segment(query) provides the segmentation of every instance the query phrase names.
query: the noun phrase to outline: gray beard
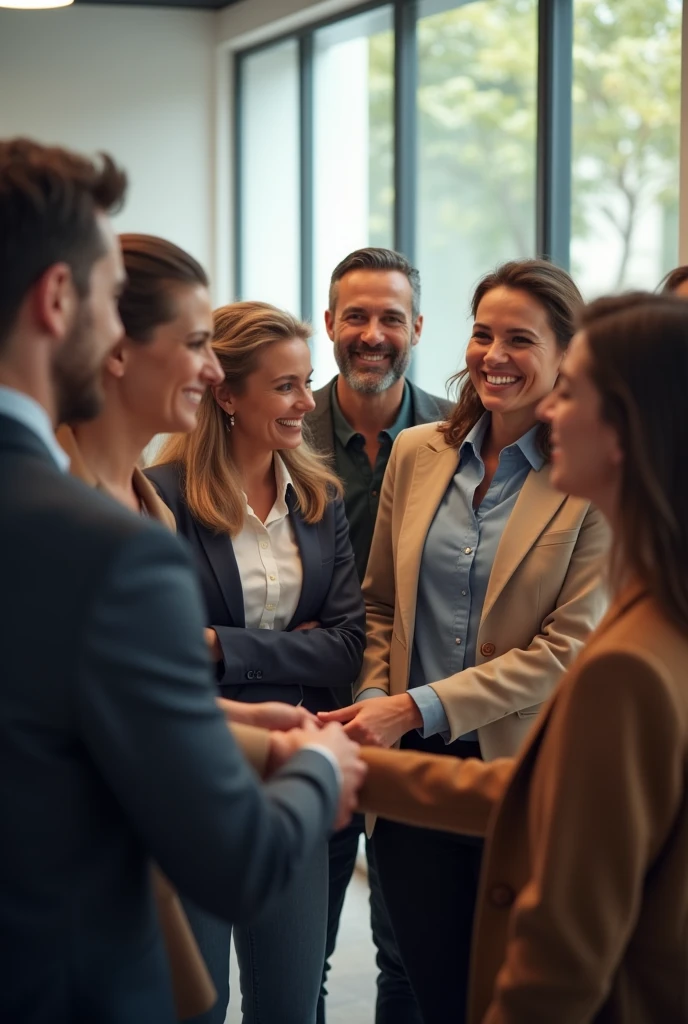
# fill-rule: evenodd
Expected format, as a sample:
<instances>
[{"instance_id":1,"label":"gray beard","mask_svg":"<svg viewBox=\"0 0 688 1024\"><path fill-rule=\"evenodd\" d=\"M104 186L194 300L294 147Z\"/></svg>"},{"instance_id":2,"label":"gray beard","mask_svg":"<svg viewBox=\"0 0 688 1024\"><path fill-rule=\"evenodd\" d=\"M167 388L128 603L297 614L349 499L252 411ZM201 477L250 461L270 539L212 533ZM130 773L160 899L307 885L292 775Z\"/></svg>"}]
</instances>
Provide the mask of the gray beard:
<instances>
[{"instance_id":1,"label":"gray beard","mask_svg":"<svg viewBox=\"0 0 688 1024\"><path fill-rule=\"evenodd\" d=\"M340 372L351 389L363 394L380 394L394 385L407 371L411 358L411 350L410 346L395 356L389 369L382 375L374 370L361 370L354 368L348 349L344 349L339 344L335 342L334 351L335 359Z\"/></svg>"}]
</instances>

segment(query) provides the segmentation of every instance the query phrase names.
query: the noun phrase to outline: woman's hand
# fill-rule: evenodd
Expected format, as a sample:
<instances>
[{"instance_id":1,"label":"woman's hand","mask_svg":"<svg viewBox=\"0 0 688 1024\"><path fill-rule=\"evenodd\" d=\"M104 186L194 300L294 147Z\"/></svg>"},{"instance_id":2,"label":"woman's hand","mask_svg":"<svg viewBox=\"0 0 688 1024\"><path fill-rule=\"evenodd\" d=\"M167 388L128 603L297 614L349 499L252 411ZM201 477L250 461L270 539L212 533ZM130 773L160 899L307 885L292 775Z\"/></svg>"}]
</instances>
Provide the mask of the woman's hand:
<instances>
[{"instance_id":1,"label":"woman's hand","mask_svg":"<svg viewBox=\"0 0 688 1024\"><path fill-rule=\"evenodd\" d=\"M213 628L207 627L204 630L205 639L208 646L211 658L216 662L222 661L223 656L219 638L216 632Z\"/></svg>"},{"instance_id":2,"label":"woman's hand","mask_svg":"<svg viewBox=\"0 0 688 1024\"><path fill-rule=\"evenodd\" d=\"M321 627L319 621L307 621L309 622L304 622L296 626L292 631L303 631Z\"/></svg>"},{"instance_id":3,"label":"woman's hand","mask_svg":"<svg viewBox=\"0 0 688 1024\"><path fill-rule=\"evenodd\" d=\"M317 730L321 729L323 724L315 716L302 706L294 706L280 702L245 703L219 697L215 699L223 712L228 722L232 722L256 726L273 731L287 731L291 729L304 729L308 727Z\"/></svg>"},{"instance_id":4,"label":"woman's hand","mask_svg":"<svg viewBox=\"0 0 688 1024\"><path fill-rule=\"evenodd\" d=\"M360 744L384 747L390 747L406 733L412 729L421 727L423 723L420 711L411 697L406 693L394 696L370 698L344 708L329 712L319 712L318 716L322 722L336 721L345 724L345 732Z\"/></svg>"}]
</instances>

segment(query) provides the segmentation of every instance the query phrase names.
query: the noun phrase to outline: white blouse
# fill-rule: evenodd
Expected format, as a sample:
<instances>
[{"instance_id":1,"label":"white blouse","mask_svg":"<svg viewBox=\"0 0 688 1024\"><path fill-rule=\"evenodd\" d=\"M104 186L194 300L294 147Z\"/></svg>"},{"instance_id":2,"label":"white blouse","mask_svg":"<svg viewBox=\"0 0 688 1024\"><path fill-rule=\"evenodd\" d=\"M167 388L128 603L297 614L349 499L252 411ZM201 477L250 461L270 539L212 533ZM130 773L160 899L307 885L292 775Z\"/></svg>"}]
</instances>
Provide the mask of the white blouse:
<instances>
[{"instance_id":1,"label":"white blouse","mask_svg":"<svg viewBox=\"0 0 688 1024\"><path fill-rule=\"evenodd\" d=\"M244 528L231 540L242 584L246 628L254 628L284 630L294 615L302 589L303 574L301 558L286 500L287 487L293 482L281 457L275 452L274 463L277 487L277 498L265 522L261 522L249 505L245 493L246 510Z\"/></svg>"}]
</instances>

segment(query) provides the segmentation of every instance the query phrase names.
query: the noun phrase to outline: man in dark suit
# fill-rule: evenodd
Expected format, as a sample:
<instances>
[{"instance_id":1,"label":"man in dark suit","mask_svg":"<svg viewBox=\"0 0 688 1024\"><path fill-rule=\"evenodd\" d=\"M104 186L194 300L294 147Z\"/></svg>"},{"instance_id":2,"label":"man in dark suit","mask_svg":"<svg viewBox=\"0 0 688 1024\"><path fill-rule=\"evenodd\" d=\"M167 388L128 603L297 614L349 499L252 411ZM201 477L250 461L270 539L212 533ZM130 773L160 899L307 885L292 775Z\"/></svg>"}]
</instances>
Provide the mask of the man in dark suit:
<instances>
[{"instance_id":1,"label":"man in dark suit","mask_svg":"<svg viewBox=\"0 0 688 1024\"><path fill-rule=\"evenodd\" d=\"M350 253L335 269L331 278L328 308L324 316L340 374L313 395L317 406L306 418L310 439L315 448L332 458L335 469L344 482L346 510L359 578L363 580L374 529L382 481L394 439L403 428L447 418L453 404L424 392L405 378L413 348L421 338L423 318L420 312L420 275L403 255L383 248L367 248ZM421 1017L398 954L380 890L371 845L367 846L371 900L371 923L379 970L376 1024L421 1024ZM364 818L357 814L348 828L340 832L330 841L330 882L326 974L335 944L344 897L355 863ZM318 1024L325 1024L324 1000L321 995Z\"/></svg>"},{"instance_id":2,"label":"man in dark suit","mask_svg":"<svg viewBox=\"0 0 688 1024\"><path fill-rule=\"evenodd\" d=\"M274 777L262 790L235 746L215 702L198 591L188 553L175 537L65 474L65 458L51 433L55 421L92 417L99 409L101 361L121 332L116 298L123 279L121 257L107 214L125 193L125 177L106 156L99 165L59 149L16 140L0 144L0 545L2 671L0 677L0 945L2 952L0 1020L20 1024L172 1024L175 1018L169 975L151 892L150 860L153 856L174 884L204 907L235 922L251 919L285 888L335 821L347 821L363 774L355 748L340 732L288 734L273 750Z\"/></svg>"}]
</instances>

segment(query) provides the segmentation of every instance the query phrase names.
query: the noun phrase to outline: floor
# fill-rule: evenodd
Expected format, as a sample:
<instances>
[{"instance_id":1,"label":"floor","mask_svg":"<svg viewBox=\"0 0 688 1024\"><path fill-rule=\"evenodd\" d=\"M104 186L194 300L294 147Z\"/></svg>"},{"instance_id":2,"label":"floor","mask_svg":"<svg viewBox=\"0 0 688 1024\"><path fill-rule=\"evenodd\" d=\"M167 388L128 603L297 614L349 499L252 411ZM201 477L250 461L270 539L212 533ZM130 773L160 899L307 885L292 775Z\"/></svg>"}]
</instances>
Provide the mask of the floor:
<instances>
[{"instance_id":1,"label":"floor","mask_svg":"<svg viewBox=\"0 0 688 1024\"><path fill-rule=\"evenodd\" d=\"M370 936L367 880L364 873L356 870L348 890L341 920L338 943L328 981L327 1024L372 1024L374 1018L375 980L374 947ZM234 990L225 1024L241 1024L240 994L237 985ZM229 977L238 979L238 969L233 951Z\"/></svg>"}]
</instances>

